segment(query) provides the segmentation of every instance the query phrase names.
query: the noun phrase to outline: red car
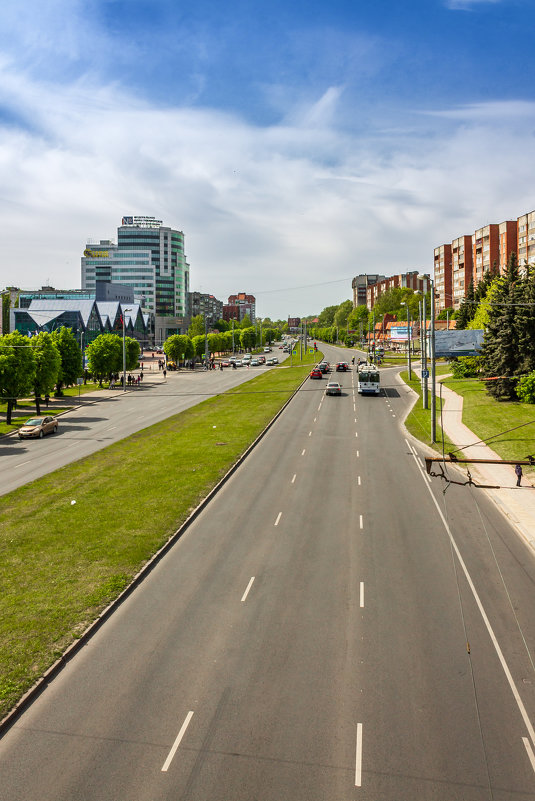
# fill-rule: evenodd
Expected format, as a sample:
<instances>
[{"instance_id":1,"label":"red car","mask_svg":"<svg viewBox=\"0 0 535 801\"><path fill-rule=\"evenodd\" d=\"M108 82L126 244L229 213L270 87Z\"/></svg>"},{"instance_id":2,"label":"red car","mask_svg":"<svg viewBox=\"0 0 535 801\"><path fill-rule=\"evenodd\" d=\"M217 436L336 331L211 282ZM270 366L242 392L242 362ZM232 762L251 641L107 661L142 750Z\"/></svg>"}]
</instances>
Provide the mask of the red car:
<instances>
[{"instance_id":1,"label":"red car","mask_svg":"<svg viewBox=\"0 0 535 801\"><path fill-rule=\"evenodd\" d=\"M322 379L323 375L321 370L316 367L310 371L310 378L313 379Z\"/></svg>"}]
</instances>

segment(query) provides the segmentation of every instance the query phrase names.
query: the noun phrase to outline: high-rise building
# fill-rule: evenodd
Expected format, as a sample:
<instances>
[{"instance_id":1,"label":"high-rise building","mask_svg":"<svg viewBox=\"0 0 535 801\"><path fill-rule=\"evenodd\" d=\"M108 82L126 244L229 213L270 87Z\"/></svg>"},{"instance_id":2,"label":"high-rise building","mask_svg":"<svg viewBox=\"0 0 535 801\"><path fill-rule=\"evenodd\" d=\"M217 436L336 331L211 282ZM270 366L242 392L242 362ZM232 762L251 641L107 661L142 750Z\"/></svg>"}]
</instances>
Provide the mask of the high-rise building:
<instances>
[{"instance_id":1,"label":"high-rise building","mask_svg":"<svg viewBox=\"0 0 535 801\"><path fill-rule=\"evenodd\" d=\"M434 286L437 297L437 309L443 309L453 306L452 297L452 249L451 245L445 244L434 249Z\"/></svg>"},{"instance_id":2,"label":"high-rise building","mask_svg":"<svg viewBox=\"0 0 535 801\"><path fill-rule=\"evenodd\" d=\"M243 293L239 293L228 297L228 303L223 306L223 319L226 320L236 319L241 321L246 315L250 317L251 323L255 323L255 316L256 300L254 296Z\"/></svg>"},{"instance_id":3,"label":"high-rise building","mask_svg":"<svg viewBox=\"0 0 535 801\"><path fill-rule=\"evenodd\" d=\"M223 314L223 302L218 300L214 295L194 291L189 293L189 308L188 312L191 317L201 315L206 318L207 322L212 325L221 319Z\"/></svg>"},{"instance_id":4,"label":"high-rise building","mask_svg":"<svg viewBox=\"0 0 535 801\"><path fill-rule=\"evenodd\" d=\"M82 260L82 289L94 289L97 280L102 280L132 286L136 294L144 297L144 306L155 314L155 337L157 345L173 333L184 333L188 326L187 299L189 288L189 268L184 251L184 233L163 225L161 220L146 216L124 216L118 230L117 245L109 240L101 240L98 245L87 243Z\"/></svg>"},{"instance_id":5,"label":"high-rise building","mask_svg":"<svg viewBox=\"0 0 535 801\"><path fill-rule=\"evenodd\" d=\"M368 286L372 286L385 279L385 275L373 274L369 275L367 274L361 275L360 274L352 279L353 299L353 307L365 306L367 302L367 290Z\"/></svg>"}]
</instances>

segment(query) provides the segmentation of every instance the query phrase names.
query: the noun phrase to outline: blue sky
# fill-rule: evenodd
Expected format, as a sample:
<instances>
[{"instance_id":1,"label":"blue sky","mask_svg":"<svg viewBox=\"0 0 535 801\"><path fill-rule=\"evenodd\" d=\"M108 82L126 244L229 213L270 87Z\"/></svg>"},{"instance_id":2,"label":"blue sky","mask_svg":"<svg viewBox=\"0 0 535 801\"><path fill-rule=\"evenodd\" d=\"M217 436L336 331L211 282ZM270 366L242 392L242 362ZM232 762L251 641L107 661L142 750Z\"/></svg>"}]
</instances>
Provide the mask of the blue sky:
<instances>
[{"instance_id":1,"label":"blue sky","mask_svg":"<svg viewBox=\"0 0 535 801\"><path fill-rule=\"evenodd\" d=\"M535 150L533 0L365 0L320 2L171 2L167 0L31 0L3 7L0 37L0 204L3 223L0 241L0 285L77 287L80 281L80 259L86 239L114 238L123 214L151 214L184 231L193 287L222 298L239 290L256 293L261 316L307 315L351 296L350 276L363 272L432 271L433 247L488 223L511 219L535 208L533 169Z\"/></svg>"}]
</instances>

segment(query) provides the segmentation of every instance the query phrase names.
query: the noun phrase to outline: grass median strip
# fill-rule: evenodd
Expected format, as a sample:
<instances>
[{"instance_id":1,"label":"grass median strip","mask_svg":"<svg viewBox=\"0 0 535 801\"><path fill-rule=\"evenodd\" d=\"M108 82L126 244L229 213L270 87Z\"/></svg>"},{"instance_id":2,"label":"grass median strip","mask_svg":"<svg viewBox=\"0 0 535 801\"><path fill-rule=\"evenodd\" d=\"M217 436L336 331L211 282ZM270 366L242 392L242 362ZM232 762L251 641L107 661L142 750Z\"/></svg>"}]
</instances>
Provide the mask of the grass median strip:
<instances>
[{"instance_id":1,"label":"grass median strip","mask_svg":"<svg viewBox=\"0 0 535 801\"><path fill-rule=\"evenodd\" d=\"M214 487L279 410L308 373L313 356L308 354L302 363L269 371L227 393L208 399L198 405L0 498L0 719L4 716L20 697L129 583L142 566L169 538L207 494Z\"/></svg>"},{"instance_id":2,"label":"grass median strip","mask_svg":"<svg viewBox=\"0 0 535 801\"><path fill-rule=\"evenodd\" d=\"M440 426L440 399L437 395L436 402L437 417L436 422L436 443L431 442L431 393L429 390L429 408L424 410L423 406L422 389L420 380L414 372L412 375L412 380L409 380L407 370L399 374L404 382L414 390L419 396L413 408L405 420L405 425L408 431L416 438L427 445L442 453L442 430ZM444 449L446 453L456 448L444 433Z\"/></svg>"}]
</instances>

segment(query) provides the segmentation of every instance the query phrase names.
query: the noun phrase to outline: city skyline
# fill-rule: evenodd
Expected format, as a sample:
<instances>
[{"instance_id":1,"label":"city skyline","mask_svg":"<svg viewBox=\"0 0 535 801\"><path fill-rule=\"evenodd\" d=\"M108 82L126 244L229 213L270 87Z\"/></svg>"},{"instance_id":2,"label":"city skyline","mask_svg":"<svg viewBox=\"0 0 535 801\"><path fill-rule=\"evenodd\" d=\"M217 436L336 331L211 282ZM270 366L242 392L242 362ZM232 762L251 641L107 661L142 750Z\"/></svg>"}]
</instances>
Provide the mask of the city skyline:
<instances>
[{"instance_id":1,"label":"city skyline","mask_svg":"<svg viewBox=\"0 0 535 801\"><path fill-rule=\"evenodd\" d=\"M3 9L3 42L0 54L0 168L3 235L0 241L0 284L27 288L49 283L59 288L80 286L80 259L87 241L114 238L124 215L152 215L184 233L191 289L224 298L237 287L255 295L260 317L306 316L351 297L351 278L362 273L392 274L415 270L432 274L434 247L486 224L515 218L535 208L529 165L535 156L530 0L416 0L408 6L391 0L355 4L338 0L331 3L234 2L230 7L204 0L192 7L169 0L69 0L52 0L44 5L33 1Z\"/></svg>"}]
</instances>

